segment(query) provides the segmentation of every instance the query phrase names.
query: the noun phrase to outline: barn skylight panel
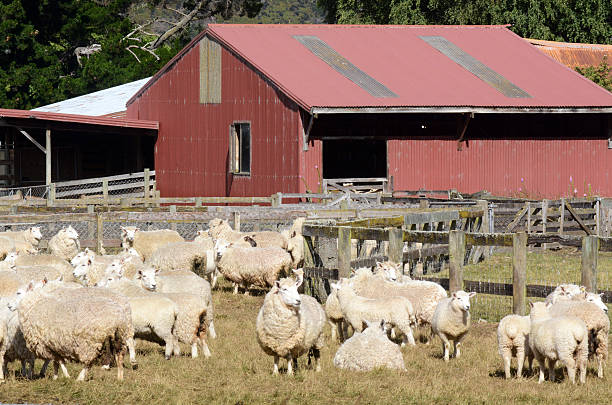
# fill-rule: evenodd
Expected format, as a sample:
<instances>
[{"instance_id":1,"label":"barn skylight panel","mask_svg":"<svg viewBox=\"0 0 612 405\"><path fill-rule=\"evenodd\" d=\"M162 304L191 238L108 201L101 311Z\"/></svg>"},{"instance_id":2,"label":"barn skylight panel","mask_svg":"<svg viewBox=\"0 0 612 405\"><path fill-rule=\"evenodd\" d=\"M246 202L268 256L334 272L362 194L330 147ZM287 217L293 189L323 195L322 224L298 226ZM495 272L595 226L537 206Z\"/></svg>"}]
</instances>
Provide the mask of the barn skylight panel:
<instances>
[{"instance_id":1,"label":"barn skylight panel","mask_svg":"<svg viewBox=\"0 0 612 405\"><path fill-rule=\"evenodd\" d=\"M511 82L503 76L478 60L453 43L442 36L418 36L423 40L456 63L509 98L531 98L531 95Z\"/></svg>"},{"instance_id":2,"label":"barn skylight panel","mask_svg":"<svg viewBox=\"0 0 612 405\"><path fill-rule=\"evenodd\" d=\"M373 96L379 98L386 98L397 97L399 96L384 85L360 69L323 41L316 36L301 35L292 36L315 55L339 73L363 89Z\"/></svg>"}]
</instances>

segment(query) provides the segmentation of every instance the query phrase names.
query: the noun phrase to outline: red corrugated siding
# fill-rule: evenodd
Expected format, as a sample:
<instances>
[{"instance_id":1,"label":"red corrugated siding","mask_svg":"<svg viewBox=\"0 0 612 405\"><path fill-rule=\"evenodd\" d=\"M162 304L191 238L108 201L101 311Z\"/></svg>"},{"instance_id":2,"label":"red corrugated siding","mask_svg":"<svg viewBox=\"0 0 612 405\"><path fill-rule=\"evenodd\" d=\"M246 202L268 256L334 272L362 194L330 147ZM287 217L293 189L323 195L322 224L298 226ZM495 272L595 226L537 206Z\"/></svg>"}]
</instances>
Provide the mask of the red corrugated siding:
<instances>
[{"instance_id":1,"label":"red corrugated siding","mask_svg":"<svg viewBox=\"0 0 612 405\"><path fill-rule=\"evenodd\" d=\"M470 193L486 190L496 195L514 196L527 195L532 197L553 198L574 194L582 196L590 190L591 194L606 196L612 195L612 150L607 149L607 140L575 140L510 140L506 139L490 140L469 140L469 147L464 146L462 151L457 151L457 142L453 140L389 140L388 145L389 175L394 177L395 190L438 189L454 189Z\"/></svg>"},{"instance_id":2,"label":"red corrugated siding","mask_svg":"<svg viewBox=\"0 0 612 405\"><path fill-rule=\"evenodd\" d=\"M159 135L156 146L156 177L162 196L263 196L278 192L298 192L298 158L300 119L298 109L295 103L279 92L241 60L223 48L222 53L222 105L199 104L199 44L185 54L180 61L128 107L128 117L153 117L160 122ZM251 176L247 177L228 175L229 127L235 121L251 121L252 153Z\"/></svg>"}]
</instances>

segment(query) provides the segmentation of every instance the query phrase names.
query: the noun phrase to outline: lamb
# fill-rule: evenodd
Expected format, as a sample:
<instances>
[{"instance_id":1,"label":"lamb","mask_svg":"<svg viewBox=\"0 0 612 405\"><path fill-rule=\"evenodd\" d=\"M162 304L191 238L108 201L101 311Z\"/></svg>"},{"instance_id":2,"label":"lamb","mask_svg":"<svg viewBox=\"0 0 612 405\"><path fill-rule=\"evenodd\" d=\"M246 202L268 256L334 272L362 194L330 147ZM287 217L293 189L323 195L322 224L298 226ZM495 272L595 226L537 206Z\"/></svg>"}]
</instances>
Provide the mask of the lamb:
<instances>
[{"instance_id":1,"label":"lamb","mask_svg":"<svg viewBox=\"0 0 612 405\"><path fill-rule=\"evenodd\" d=\"M335 342L338 338L341 343L345 341L347 337L347 329L346 324L338 299L337 290L333 290L328 296L324 307L331 330L331 340Z\"/></svg>"},{"instance_id":2,"label":"lamb","mask_svg":"<svg viewBox=\"0 0 612 405\"><path fill-rule=\"evenodd\" d=\"M112 275L105 278L98 283L97 287L104 287L120 293L127 297L131 310L132 320L134 327L134 337L160 344L165 346L165 358L169 360L175 349L176 341L173 330L175 325L179 310L175 302L170 299L159 294L150 293L144 290L134 281ZM128 347L132 364L136 364L133 344Z\"/></svg>"},{"instance_id":3,"label":"lamb","mask_svg":"<svg viewBox=\"0 0 612 405\"><path fill-rule=\"evenodd\" d=\"M364 297L371 298L375 298L393 296L401 296L409 299L414 309L418 327L430 325L437 305L440 300L447 297L446 291L438 284L430 281L412 280L407 280L401 283L396 283L388 282L382 274L373 275L369 269L363 268L356 271L355 276L350 278L356 293Z\"/></svg>"},{"instance_id":4,"label":"lamb","mask_svg":"<svg viewBox=\"0 0 612 405\"><path fill-rule=\"evenodd\" d=\"M270 288L279 277L288 273L291 268L292 260L290 254L284 250L277 247L262 248L258 247L234 247L229 243L222 240L218 240L215 247L216 259L216 264L219 271L227 279L235 283L234 294L238 293L238 285L242 285L245 289L245 295L248 295L248 287L252 285L264 288Z\"/></svg>"},{"instance_id":5,"label":"lamb","mask_svg":"<svg viewBox=\"0 0 612 405\"><path fill-rule=\"evenodd\" d=\"M132 247L140 254L145 261L152 255L155 250L170 243L177 242L184 242L184 239L175 231L166 229L151 231L141 231L138 227L121 227L122 246L125 251L131 247Z\"/></svg>"},{"instance_id":6,"label":"lamb","mask_svg":"<svg viewBox=\"0 0 612 405\"><path fill-rule=\"evenodd\" d=\"M549 310L551 317L566 316L572 316L581 319L586 325L588 332L589 355L596 357L598 362L598 377L603 378L604 373L603 368L608 355L608 344L610 325L610 321L606 313L599 308L596 303L585 301L578 301L573 300L569 301L559 301L550 306Z\"/></svg>"},{"instance_id":7,"label":"lamb","mask_svg":"<svg viewBox=\"0 0 612 405\"><path fill-rule=\"evenodd\" d=\"M412 328L416 324L416 320L411 302L407 298L399 296L393 296L374 298L367 298L357 295L352 286L347 279L343 279L338 283L331 283L331 289L337 291L338 301L344 318L348 324L350 324L354 331L362 332L364 323L369 322L378 322L383 319L393 327L397 327L403 333L402 347L406 344L415 345Z\"/></svg>"},{"instance_id":8,"label":"lamb","mask_svg":"<svg viewBox=\"0 0 612 405\"><path fill-rule=\"evenodd\" d=\"M48 360L54 360L54 379L57 375L58 365L67 360L73 360L85 365L76 381L83 381L93 362L103 354L104 345L107 344L115 358L118 369L117 378L123 380L123 357L128 340L134 336L129 306L127 312L125 304L108 296L91 294L81 288L56 287L50 291L44 286L33 291L31 283L28 292L21 300L18 307L21 329L29 349L38 357Z\"/></svg>"},{"instance_id":9,"label":"lamb","mask_svg":"<svg viewBox=\"0 0 612 405\"><path fill-rule=\"evenodd\" d=\"M31 227L27 229L22 231L10 231L0 232L0 237L6 237L17 241L21 241L32 246L33 248L37 249L39 245L40 240L42 239L42 235L40 227Z\"/></svg>"},{"instance_id":10,"label":"lamb","mask_svg":"<svg viewBox=\"0 0 612 405\"><path fill-rule=\"evenodd\" d=\"M588 332L585 323L579 318L572 316L566 316L552 317L549 308L553 305L542 302L530 303L531 309L530 317L531 325L529 340L529 346L540 367L539 378L539 384L544 381L545 358L548 360L549 372L549 381L555 381L554 367L557 360L561 361L566 367L570 382L575 385L576 370L580 372L580 382L584 384L586 380L586 370L588 354Z\"/></svg>"},{"instance_id":11,"label":"lamb","mask_svg":"<svg viewBox=\"0 0 612 405\"><path fill-rule=\"evenodd\" d=\"M508 379L511 377L510 369L511 359L514 354L517 358L517 378L521 378L525 357L527 355L530 371L532 368L533 356L529 347L529 343L530 321L529 316L521 316L512 314L504 317L499 323L497 330L498 351L504 363L505 378Z\"/></svg>"},{"instance_id":12,"label":"lamb","mask_svg":"<svg viewBox=\"0 0 612 405\"><path fill-rule=\"evenodd\" d=\"M292 375L294 366L297 368L297 358L308 352L310 364L310 349L315 359L315 370L320 372L320 351L324 346L324 339L323 330L326 319L325 312L319 303L312 297L298 294L298 289L302 282L302 277L296 281L290 278L284 278L275 282L272 288L266 295L256 321L256 331L258 343L265 353L274 357L274 365L273 374L278 376L278 363L280 357L288 359L287 374Z\"/></svg>"},{"instance_id":13,"label":"lamb","mask_svg":"<svg viewBox=\"0 0 612 405\"><path fill-rule=\"evenodd\" d=\"M553 304L560 299L569 299L573 296L585 291L585 287L572 284L562 284L557 286L554 291L547 296L545 302Z\"/></svg>"},{"instance_id":14,"label":"lamb","mask_svg":"<svg viewBox=\"0 0 612 405\"><path fill-rule=\"evenodd\" d=\"M50 253L63 259L69 261L79 252L80 248L79 236L75 229L71 226L62 229L49 240L48 248Z\"/></svg>"},{"instance_id":15,"label":"lamb","mask_svg":"<svg viewBox=\"0 0 612 405\"><path fill-rule=\"evenodd\" d=\"M193 294L201 298L204 302L206 306L206 315L205 320L207 329L212 339L217 337L214 325L214 311L212 297L211 287L208 282L197 275L189 271L161 272L149 266L138 273L136 279L141 281L141 287L149 291L156 291L162 293L184 293ZM115 269L109 268L109 272L117 272L121 273L121 269Z\"/></svg>"},{"instance_id":16,"label":"lamb","mask_svg":"<svg viewBox=\"0 0 612 405\"><path fill-rule=\"evenodd\" d=\"M400 348L388 339L385 321L381 320L380 324L368 324L368 327L362 332L357 332L342 344L336 353L333 360L334 365L339 368L355 371L369 371L383 367L406 371L403 358Z\"/></svg>"},{"instance_id":17,"label":"lamb","mask_svg":"<svg viewBox=\"0 0 612 405\"><path fill-rule=\"evenodd\" d=\"M209 234L215 241L220 240L224 240L230 242L234 242L245 236L249 236L257 243L257 247L265 248L270 247L276 247L287 250L287 240L285 236L278 232L271 231L249 232L245 233L233 230L227 221L219 219L214 219L209 222Z\"/></svg>"},{"instance_id":18,"label":"lamb","mask_svg":"<svg viewBox=\"0 0 612 405\"><path fill-rule=\"evenodd\" d=\"M299 217L294 220L291 229L281 232L287 241L287 246L286 250L290 253L293 261L293 268L300 268L303 266L304 258L304 239L302 235L302 229L303 225L306 220L306 217Z\"/></svg>"},{"instance_id":19,"label":"lamb","mask_svg":"<svg viewBox=\"0 0 612 405\"><path fill-rule=\"evenodd\" d=\"M470 299L477 293L473 292L468 293L461 290L456 292L452 293L451 297L442 299L438 304L434 313L431 324L433 333L437 335L442 340L443 346L444 362L449 362L450 340L454 341L454 358L460 357L460 347L461 342L469 331L471 318L469 310L470 308Z\"/></svg>"}]
</instances>

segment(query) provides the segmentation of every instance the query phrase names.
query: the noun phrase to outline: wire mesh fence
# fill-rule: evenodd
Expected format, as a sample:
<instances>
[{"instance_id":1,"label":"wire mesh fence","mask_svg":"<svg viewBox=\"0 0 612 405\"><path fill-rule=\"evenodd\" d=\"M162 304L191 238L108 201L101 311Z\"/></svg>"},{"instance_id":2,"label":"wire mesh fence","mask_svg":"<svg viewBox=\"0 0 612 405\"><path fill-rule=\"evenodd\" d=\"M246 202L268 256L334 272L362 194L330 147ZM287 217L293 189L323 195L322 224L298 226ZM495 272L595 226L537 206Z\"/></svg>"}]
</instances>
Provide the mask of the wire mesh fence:
<instances>
[{"instance_id":1,"label":"wire mesh fence","mask_svg":"<svg viewBox=\"0 0 612 405\"><path fill-rule=\"evenodd\" d=\"M0 198L7 199L21 199L40 198L44 199L47 198L49 191L49 186L45 185L36 185L34 186L19 187L5 188L0 188Z\"/></svg>"}]
</instances>

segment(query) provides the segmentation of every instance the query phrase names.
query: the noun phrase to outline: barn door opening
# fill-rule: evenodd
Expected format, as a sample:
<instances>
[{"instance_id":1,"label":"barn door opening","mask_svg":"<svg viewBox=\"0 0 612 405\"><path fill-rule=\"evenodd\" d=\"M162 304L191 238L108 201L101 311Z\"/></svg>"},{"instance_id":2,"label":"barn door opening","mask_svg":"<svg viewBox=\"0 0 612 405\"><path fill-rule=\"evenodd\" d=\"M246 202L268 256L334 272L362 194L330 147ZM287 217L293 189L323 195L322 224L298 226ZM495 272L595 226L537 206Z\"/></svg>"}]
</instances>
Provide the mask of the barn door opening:
<instances>
[{"instance_id":1,"label":"barn door opening","mask_svg":"<svg viewBox=\"0 0 612 405\"><path fill-rule=\"evenodd\" d=\"M323 140L323 178L327 179L346 178L387 178L387 152L386 141L382 140L346 139L340 140Z\"/></svg>"}]
</instances>

